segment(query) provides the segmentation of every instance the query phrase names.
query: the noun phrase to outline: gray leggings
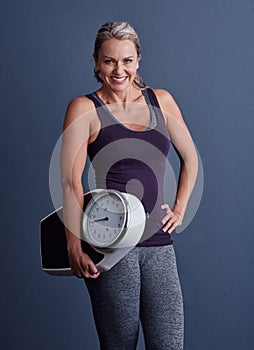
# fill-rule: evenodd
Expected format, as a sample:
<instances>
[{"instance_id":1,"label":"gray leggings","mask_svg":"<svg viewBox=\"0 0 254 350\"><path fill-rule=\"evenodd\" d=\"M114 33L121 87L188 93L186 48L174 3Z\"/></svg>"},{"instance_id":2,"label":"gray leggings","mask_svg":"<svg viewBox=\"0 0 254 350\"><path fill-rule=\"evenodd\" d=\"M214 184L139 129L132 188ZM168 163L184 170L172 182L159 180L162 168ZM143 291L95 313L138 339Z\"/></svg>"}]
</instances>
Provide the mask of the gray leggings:
<instances>
[{"instance_id":1,"label":"gray leggings","mask_svg":"<svg viewBox=\"0 0 254 350\"><path fill-rule=\"evenodd\" d=\"M147 350L182 350L184 327L182 294L177 270L173 244L164 246L144 247L135 247L109 271L101 273L97 279L85 279L91 300L96 328L99 338L101 350L135 350L137 345L139 326L139 318L141 321Z\"/></svg>"}]
</instances>

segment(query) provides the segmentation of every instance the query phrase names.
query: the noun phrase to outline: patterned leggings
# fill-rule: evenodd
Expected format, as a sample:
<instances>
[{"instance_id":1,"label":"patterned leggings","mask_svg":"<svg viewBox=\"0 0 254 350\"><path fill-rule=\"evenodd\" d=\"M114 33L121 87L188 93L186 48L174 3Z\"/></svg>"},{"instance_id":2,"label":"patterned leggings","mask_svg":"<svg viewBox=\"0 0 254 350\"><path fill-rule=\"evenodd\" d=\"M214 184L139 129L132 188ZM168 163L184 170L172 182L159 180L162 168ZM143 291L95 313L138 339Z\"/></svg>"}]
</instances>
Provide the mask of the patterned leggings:
<instances>
[{"instance_id":1,"label":"patterned leggings","mask_svg":"<svg viewBox=\"0 0 254 350\"><path fill-rule=\"evenodd\" d=\"M109 271L101 273L97 279L85 279L92 305L95 324L99 338L101 350L135 350L137 345L139 328L139 320L141 320L146 348L148 350L183 350L184 323L182 293L178 275L173 245L163 245L165 246L141 247L135 247Z\"/></svg>"}]
</instances>

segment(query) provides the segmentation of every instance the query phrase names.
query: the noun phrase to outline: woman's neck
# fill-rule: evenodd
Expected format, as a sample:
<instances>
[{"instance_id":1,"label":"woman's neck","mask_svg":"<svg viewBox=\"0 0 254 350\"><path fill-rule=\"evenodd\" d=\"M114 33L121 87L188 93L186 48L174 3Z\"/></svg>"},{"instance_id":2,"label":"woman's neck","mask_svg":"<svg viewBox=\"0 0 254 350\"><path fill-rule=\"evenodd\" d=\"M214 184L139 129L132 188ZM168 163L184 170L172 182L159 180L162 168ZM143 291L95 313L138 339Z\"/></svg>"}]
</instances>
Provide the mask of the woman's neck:
<instances>
[{"instance_id":1,"label":"woman's neck","mask_svg":"<svg viewBox=\"0 0 254 350\"><path fill-rule=\"evenodd\" d=\"M142 95L141 89L132 85L130 88L123 91L115 91L106 86L102 85L100 89L96 91L98 92L97 93L102 100L103 100L105 104L121 103L128 102L137 102L137 101Z\"/></svg>"}]
</instances>

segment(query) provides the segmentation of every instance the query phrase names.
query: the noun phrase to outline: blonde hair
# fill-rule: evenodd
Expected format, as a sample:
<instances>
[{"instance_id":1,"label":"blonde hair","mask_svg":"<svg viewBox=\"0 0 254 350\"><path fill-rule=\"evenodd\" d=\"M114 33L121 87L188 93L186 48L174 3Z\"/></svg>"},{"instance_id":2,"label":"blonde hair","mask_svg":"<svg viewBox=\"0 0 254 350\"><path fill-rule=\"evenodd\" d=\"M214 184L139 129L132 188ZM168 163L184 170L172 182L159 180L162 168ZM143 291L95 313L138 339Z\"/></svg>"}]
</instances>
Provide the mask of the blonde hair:
<instances>
[{"instance_id":1,"label":"blonde hair","mask_svg":"<svg viewBox=\"0 0 254 350\"><path fill-rule=\"evenodd\" d=\"M98 58L99 52L103 43L108 40L114 38L120 40L129 40L133 42L136 48L137 52L138 58L141 58L141 48L139 39L137 34L133 27L129 23L125 22L108 22L104 24L99 29L95 40L93 58L94 56L95 62ZM134 82L137 86L141 88L146 86L141 76L137 72L135 77ZM94 75L98 82L104 83L102 79L99 72L94 67Z\"/></svg>"}]
</instances>

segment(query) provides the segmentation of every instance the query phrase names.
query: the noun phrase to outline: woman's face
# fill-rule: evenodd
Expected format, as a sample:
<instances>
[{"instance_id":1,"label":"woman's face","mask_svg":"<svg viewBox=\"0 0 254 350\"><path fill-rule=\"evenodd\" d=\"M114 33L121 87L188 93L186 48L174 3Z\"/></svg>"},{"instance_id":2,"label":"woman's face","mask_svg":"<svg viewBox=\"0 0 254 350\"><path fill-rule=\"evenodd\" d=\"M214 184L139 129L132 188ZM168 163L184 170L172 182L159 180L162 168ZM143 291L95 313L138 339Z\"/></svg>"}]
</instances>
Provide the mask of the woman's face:
<instances>
[{"instance_id":1,"label":"woman's face","mask_svg":"<svg viewBox=\"0 0 254 350\"><path fill-rule=\"evenodd\" d=\"M131 86L136 75L136 72L139 66L139 59L135 45L132 41L128 40L119 40L114 38L108 40L103 43L99 52L98 59L95 63L96 63L96 69L99 70L104 84L114 91L119 92L124 91Z\"/></svg>"}]
</instances>

